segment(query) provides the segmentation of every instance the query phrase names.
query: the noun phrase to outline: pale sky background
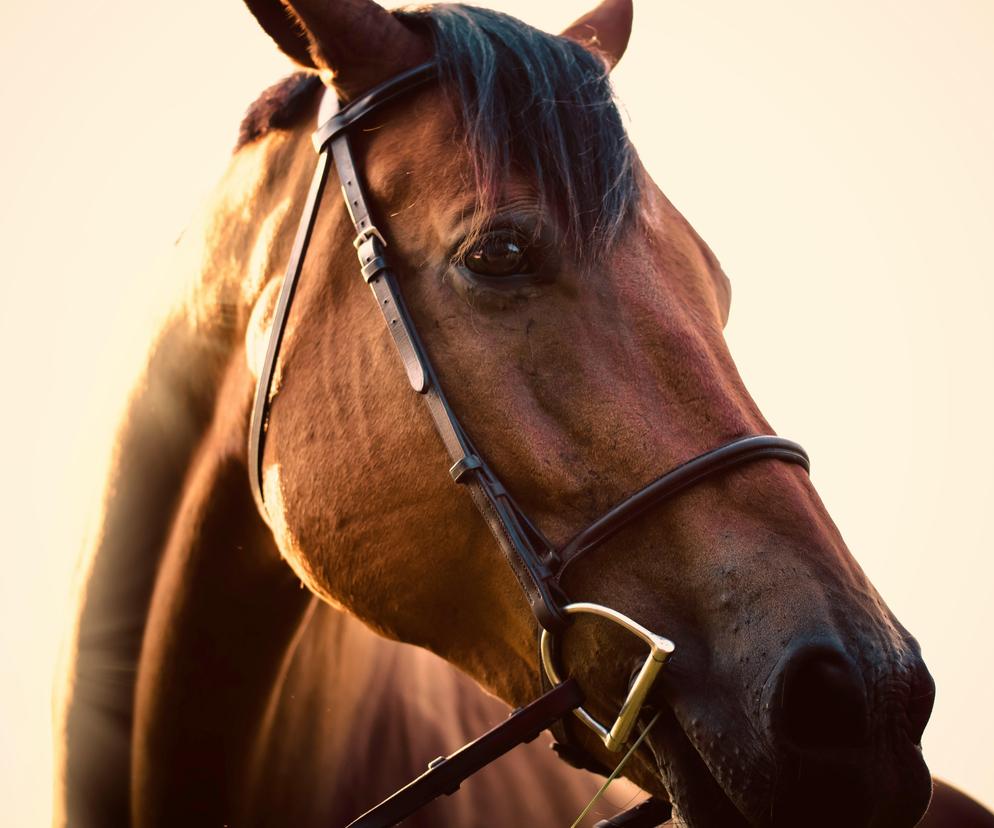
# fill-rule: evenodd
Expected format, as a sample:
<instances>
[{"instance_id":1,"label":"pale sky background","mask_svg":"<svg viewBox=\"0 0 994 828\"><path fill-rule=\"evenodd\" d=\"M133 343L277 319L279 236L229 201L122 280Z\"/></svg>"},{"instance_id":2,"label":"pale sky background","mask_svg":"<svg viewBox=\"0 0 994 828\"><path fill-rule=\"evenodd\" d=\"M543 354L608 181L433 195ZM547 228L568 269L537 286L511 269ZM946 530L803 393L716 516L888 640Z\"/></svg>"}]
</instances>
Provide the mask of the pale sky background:
<instances>
[{"instance_id":1,"label":"pale sky background","mask_svg":"<svg viewBox=\"0 0 994 828\"><path fill-rule=\"evenodd\" d=\"M661 186L715 250L734 284L728 339L747 383L776 430L805 444L813 459L812 477L855 555L897 615L918 637L938 685L938 701L924 742L931 769L994 807L994 663L989 648L994 619L992 372L994 361L992 234L994 227L994 1L842 0L829 4L783 0L636 0L636 33L615 78L636 145ZM39 826L49 821L50 757L49 707L52 666L65 626L73 569L127 370L134 366L166 283L154 269L226 163L244 106L288 67L239 2L137 4L123 0L4 2L0 10L0 107L4 122L0 164L0 248L3 258L0 346L5 368L0 423L5 468L0 486L7 569L0 583L0 794L6 826ZM584 2L493 1L489 4L555 31L587 9Z\"/></svg>"}]
</instances>

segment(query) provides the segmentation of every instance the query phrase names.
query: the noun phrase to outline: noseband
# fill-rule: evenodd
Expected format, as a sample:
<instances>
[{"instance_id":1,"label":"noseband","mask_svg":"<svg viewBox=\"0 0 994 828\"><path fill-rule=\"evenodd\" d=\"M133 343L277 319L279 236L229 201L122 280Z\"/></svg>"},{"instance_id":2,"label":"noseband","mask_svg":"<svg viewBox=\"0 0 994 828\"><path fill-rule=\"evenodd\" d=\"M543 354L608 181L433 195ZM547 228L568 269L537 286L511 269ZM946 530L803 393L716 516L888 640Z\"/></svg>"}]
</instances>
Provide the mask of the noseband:
<instances>
[{"instance_id":1,"label":"noseband","mask_svg":"<svg viewBox=\"0 0 994 828\"><path fill-rule=\"evenodd\" d=\"M572 711L614 751L620 750L629 737L651 685L675 645L614 610L591 603L570 603L561 583L569 566L651 509L697 483L741 465L763 459L775 459L809 468L808 456L798 443L773 435L743 437L706 452L670 470L613 507L559 548L552 544L522 510L477 449L450 406L416 330L386 256L386 242L372 220L368 199L355 166L349 138L350 128L370 114L436 77L435 63L430 62L406 71L378 86L322 122L313 137L318 159L274 314L267 350L256 390L249 437L249 471L251 487L261 515L267 517L262 480L262 467L272 381L290 310L332 160L356 234L354 242L363 279L371 289L403 363L409 383L425 403L450 458L450 473L455 483L466 487L515 575L542 630L541 658L547 676L554 688L529 705L515 712L506 722L454 754L434 761L426 773L351 824L357 827L391 826L439 795L453 792L462 780L515 745L533 738ZM554 637L564 631L576 613L591 613L610 619L644 640L651 650L613 726L604 726L580 706L584 700L574 680L561 681L555 661Z\"/></svg>"}]
</instances>

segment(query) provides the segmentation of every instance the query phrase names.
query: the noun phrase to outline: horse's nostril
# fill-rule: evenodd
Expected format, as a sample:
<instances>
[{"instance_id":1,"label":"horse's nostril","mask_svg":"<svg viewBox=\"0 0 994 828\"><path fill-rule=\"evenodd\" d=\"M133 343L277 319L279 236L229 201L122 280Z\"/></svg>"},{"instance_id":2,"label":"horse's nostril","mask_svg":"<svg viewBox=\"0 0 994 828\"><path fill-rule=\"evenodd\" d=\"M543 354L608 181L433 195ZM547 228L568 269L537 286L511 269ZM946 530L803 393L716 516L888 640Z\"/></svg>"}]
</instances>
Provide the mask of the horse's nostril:
<instances>
[{"instance_id":1,"label":"horse's nostril","mask_svg":"<svg viewBox=\"0 0 994 828\"><path fill-rule=\"evenodd\" d=\"M798 748L812 750L831 748L857 747L865 743L868 733L869 718L865 684L854 663L842 650L833 645L809 644L795 651L781 670L771 710L774 728Z\"/></svg>"}]
</instances>

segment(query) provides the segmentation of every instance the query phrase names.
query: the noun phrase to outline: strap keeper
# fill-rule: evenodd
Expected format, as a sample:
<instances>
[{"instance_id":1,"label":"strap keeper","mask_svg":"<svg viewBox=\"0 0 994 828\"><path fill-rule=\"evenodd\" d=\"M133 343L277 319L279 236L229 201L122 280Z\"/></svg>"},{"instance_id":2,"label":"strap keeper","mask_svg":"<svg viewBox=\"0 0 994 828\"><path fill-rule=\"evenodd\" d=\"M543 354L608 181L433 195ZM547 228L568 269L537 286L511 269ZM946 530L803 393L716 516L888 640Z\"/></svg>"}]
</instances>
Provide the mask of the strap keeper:
<instances>
[{"instance_id":1,"label":"strap keeper","mask_svg":"<svg viewBox=\"0 0 994 828\"><path fill-rule=\"evenodd\" d=\"M386 243L378 229L372 225L360 231L353 242L360 262L362 276L367 284L378 274L387 268L387 263L384 253Z\"/></svg>"},{"instance_id":2,"label":"strap keeper","mask_svg":"<svg viewBox=\"0 0 994 828\"><path fill-rule=\"evenodd\" d=\"M466 455L453 464L449 471L454 481L458 483L463 482L464 477L472 471L482 467L482 462L479 457L472 455Z\"/></svg>"},{"instance_id":3,"label":"strap keeper","mask_svg":"<svg viewBox=\"0 0 994 828\"><path fill-rule=\"evenodd\" d=\"M367 263L362 264L361 271L364 280L367 284L373 280L379 273L387 269L388 265L384 256L376 256Z\"/></svg>"}]
</instances>

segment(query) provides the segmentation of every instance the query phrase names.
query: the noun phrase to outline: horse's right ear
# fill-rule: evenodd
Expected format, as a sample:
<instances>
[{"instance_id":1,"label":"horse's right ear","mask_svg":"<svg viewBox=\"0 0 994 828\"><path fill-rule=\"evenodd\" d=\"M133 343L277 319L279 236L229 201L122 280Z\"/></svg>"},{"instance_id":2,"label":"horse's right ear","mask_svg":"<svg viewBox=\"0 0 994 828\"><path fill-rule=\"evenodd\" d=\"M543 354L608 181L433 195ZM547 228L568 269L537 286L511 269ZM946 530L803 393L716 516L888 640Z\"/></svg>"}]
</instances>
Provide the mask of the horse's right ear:
<instances>
[{"instance_id":1,"label":"horse's right ear","mask_svg":"<svg viewBox=\"0 0 994 828\"><path fill-rule=\"evenodd\" d=\"M577 20L561 33L561 36L574 40L602 57L610 69L616 65L626 50L631 35L633 20L633 9L632 0L602 0L595 8Z\"/></svg>"},{"instance_id":2,"label":"horse's right ear","mask_svg":"<svg viewBox=\"0 0 994 828\"><path fill-rule=\"evenodd\" d=\"M428 59L430 55L430 43L406 27L388 11L371 0L245 0L247 6L262 26L286 54L302 65L317 70L326 84L335 87L341 99L349 100L387 79Z\"/></svg>"},{"instance_id":3,"label":"horse's right ear","mask_svg":"<svg viewBox=\"0 0 994 828\"><path fill-rule=\"evenodd\" d=\"M246 5L266 32L286 55L303 67L317 69L310 52L310 43L305 32L296 17L278 0L245 0Z\"/></svg>"}]
</instances>

